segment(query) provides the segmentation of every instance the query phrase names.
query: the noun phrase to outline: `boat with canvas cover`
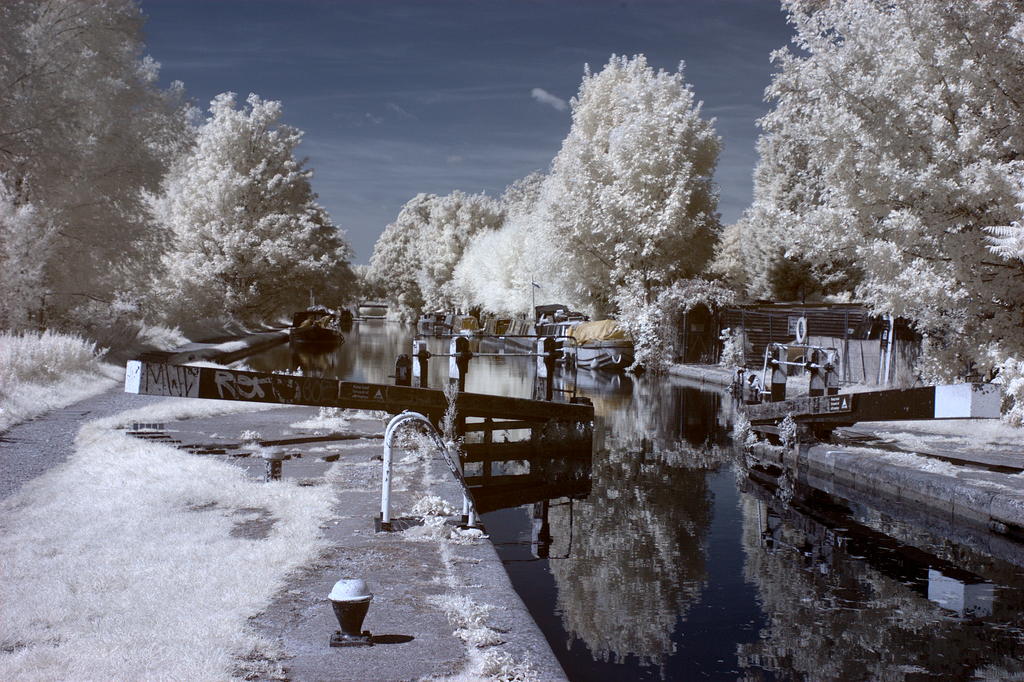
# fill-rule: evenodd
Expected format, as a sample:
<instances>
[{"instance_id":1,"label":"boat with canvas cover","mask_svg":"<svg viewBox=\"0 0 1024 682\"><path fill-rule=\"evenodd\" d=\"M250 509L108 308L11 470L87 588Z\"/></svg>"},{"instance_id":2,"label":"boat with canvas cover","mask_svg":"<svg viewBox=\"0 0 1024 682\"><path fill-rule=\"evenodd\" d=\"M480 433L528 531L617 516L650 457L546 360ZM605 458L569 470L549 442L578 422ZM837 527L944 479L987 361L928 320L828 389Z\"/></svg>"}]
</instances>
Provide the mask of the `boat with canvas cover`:
<instances>
[{"instance_id":1,"label":"boat with canvas cover","mask_svg":"<svg viewBox=\"0 0 1024 682\"><path fill-rule=\"evenodd\" d=\"M634 345L631 337L616 320L600 320L591 322L584 322L570 327L568 331L569 342L565 347L566 354L574 358L577 367L586 369L623 370L634 363Z\"/></svg>"}]
</instances>

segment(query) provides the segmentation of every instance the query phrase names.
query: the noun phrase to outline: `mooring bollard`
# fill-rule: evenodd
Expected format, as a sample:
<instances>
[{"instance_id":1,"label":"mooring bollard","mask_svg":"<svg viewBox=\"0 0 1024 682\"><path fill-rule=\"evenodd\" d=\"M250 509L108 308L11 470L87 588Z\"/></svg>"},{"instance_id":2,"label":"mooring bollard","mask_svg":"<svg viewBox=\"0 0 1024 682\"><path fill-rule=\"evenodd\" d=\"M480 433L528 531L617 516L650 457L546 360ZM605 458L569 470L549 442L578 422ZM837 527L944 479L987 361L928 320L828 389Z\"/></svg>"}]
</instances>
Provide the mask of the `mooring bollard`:
<instances>
[{"instance_id":1,"label":"mooring bollard","mask_svg":"<svg viewBox=\"0 0 1024 682\"><path fill-rule=\"evenodd\" d=\"M450 346L450 350L449 377L452 383L457 383L459 392L465 391L466 379L470 359L473 357L473 353L469 350L469 340L464 336L459 335L452 339Z\"/></svg>"},{"instance_id":2,"label":"mooring bollard","mask_svg":"<svg viewBox=\"0 0 1024 682\"><path fill-rule=\"evenodd\" d=\"M830 348L824 350L826 357L824 369L825 369L825 379L826 395L838 395L839 391L840 378L839 369L839 350Z\"/></svg>"},{"instance_id":3,"label":"mooring bollard","mask_svg":"<svg viewBox=\"0 0 1024 682\"><path fill-rule=\"evenodd\" d=\"M361 630L366 615L373 597L363 579L343 579L336 582L329 596L336 617L341 629L333 634L330 641L330 647L372 645L372 637L370 632Z\"/></svg>"},{"instance_id":4,"label":"mooring bollard","mask_svg":"<svg viewBox=\"0 0 1024 682\"><path fill-rule=\"evenodd\" d=\"M278 481L282 479L282 463L286 456L283 452L277 451L273 451L264 455L266 462L266 469L265 482Z\"/></svg>"},{"instance_id":5,"label":"mooring bollard","mask_svg":"<svg viewBox=\"0 0 1024 682\"><path fill-rule=\"evenodd\" d=\"M551 337L543 337L538 339L536 344L537 364L535 391L535 398L549 401L553 400L553 381L555 366L561 354L561 349L557 347L557 341Z\"/></svg>"},{"instance_id":6,"label":"mooring bollard","mask_svg":"<svg viewBox=\"0 0 1024 682\"><path fill-rule=\"evenodd\" d=\"M788 347L779 345L775 350L777 355L768 362L772 368L772 373L770 393L770 402L776 402L786 400L786 391L787 375L786 364L788 361Z\"/></svg>"},{"instance_id":7,"label":"mooring bollard","mask_svg":"<svg viewBox=\"0 0 1024 682\"><path fill-rule=\"evenodd\" d=\"M395 374L395 386L412 386L412 371L413 363L410 357L406 354L402 354L396 359Z\"/></svg>"},{"instance_id":8,"label":"mooring bollard","mask_svg":"<svg viewBox=\"0 0 1024 682\"><path fill-rule=\"evenodd\" d=\"M815 349L810 351L805 366L810 375L809 379L808 396L813 397L823 396L825 393L825 367L822 363L824 359L821 351Z\"/></svg>"}]
</instances>

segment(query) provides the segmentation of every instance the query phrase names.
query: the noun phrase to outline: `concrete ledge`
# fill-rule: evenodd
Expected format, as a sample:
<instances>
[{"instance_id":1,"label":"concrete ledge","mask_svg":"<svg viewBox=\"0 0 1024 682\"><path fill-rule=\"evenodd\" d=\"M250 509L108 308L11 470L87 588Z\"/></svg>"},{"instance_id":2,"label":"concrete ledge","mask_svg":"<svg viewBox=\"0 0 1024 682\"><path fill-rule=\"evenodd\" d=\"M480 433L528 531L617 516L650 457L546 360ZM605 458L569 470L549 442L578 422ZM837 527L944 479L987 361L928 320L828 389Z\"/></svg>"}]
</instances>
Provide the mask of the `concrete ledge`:
<instances>
[{"instance_id":1,"label":"concrete ledge","mask_svg":"<svg viewBox=\"0 0 1024 682\"><path fill-rule=\"evenodd\" d=\"M963 468L956 471L956 475L919 469L901 464L882 451L830 449L823 446L816 446L807 450L806 456L801 458L800 468L822 480L892 502L904 502L913 506L926 508L939 517L953 521L967 522L986 527L993 521L1024 528L1024 482L1019 477L1001 476L995 481L984 478L984 472Z\"/></svg>"},{"instance_id":2,"label":"concrete ledge","mask_svg":"<svg viewBox=\"0 0 1024 682\"><path fill-rule=\"evenodd\" d=\"M289 335L287 330L276 331L253 334L243 338L218 344L182 349L166 354L166 361L170 364L184 364L197 361L215 361L223 363L229 363L278 345L288 342Z\"/></svg>"}]
</instances>

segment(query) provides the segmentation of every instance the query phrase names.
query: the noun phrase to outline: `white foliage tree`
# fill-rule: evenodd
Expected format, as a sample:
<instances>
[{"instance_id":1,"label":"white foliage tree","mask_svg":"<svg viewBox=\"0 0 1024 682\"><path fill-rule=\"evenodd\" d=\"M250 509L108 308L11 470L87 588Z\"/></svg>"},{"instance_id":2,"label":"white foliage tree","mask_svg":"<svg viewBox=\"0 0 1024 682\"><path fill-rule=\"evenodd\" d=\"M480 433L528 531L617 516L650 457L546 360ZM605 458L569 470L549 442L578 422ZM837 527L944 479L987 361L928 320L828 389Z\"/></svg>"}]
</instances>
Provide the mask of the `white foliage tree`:
<instances>
[{"instance_id":1,"label":"white foliage tree","mask_svg":"<svg viewBox=\"0 0 1024 682\"><path fill-rule=\"evenodd\" d=\"M722 144L710 121L701 118L701 107L683 78L682 64L677 73L652 70L642 55L631 58L613 56L601 73L591 74L588 68L577 96L572 100L573 124L544 187L543 202L554 243L564 243L562 281L572 284L578 298L599 315L613 311L616 293L636 284L650 303L658 290L678 279L700 275L712 254L718 231L717 194L711 180Z\"/></svg>"},{"instance_id":2,"label":"white foliage tree","mask_svg":"<svg viewBox=\"0 0 1024 682\"><path fill-rule=\"evenodd\" d=\"M403 322L413 322L424 309L424 302L418 279L422 261L423 242L429 219L430 205L436 196L421 193L405 204L394 222L388 225L375 244L367 276L370 286L379 291L384 292L389 305L388 316Z\"/></svg>"},{"instance_id":3,"label":"white foliage tree","mask_svg":"<svg viewBox=\"0 0 1024 682\"><path fill-rule=\"evenodd\" d=\"M468 309L467 302L459 293L453 281L453 273L472 237L477 234L493 232L502 222L505 216L500 203L483 194L469 195L457 191L450 195L437 198L432 204L429 226L430 231L424 244L423 265L418 279L426 310Z\"/></svg>"},{"instance_id":4,"label":"white foliage tree","mask_svg":"<svg viewBox=\"0 0 1024 682\"><path fill-rule=\"evenodd\" d=\"M349 265L352 250L342 231L335 227L326 211L316 201L310 182L314 173L293 155L303 136L300 130L281 124L281 104L250 95L244 108L236 109L234 93L225 93L212 100L209 117L198 131L194 149L175 164L164 183L162 196L154 202L156 212L173 235L173 242L164 259L165 274L160 286L167 320L173 323L229 315L244 321L264 321L306 307L311 288L320 304L342 306L354 292L354 276Z\"/></svg>"},{"instance_id":5,"label":"white foliage tree","mask_svg":"<svg viewBox=\"0 0 1024 682\"><path fill-rule=\"evenodd\" d=\"M445 310L467 307L468 302L453 281L454 271L474 235L483 231L492 231L502 224L504 213L500 203L483 194L470 195L457 191L447 196L421 194L406 203L395 222L388 225L376 243L370 263L369 279L376 288L387 292L390 317L406 322L415 321L422 312L429 310Z\"/></svg>"},{"instance_id":6,"label":"white foliage tree","mask_svg":"<svg viewBox=\"0 0 1024 682\"><path fill-rule=\"evenodd\" d=\"M0 326L10 329L21 330L31 327L31 313L42 309L47 292L44 274L45 265L51 257L56 230L39 216L39 212L33 204L15 205L6 189L4 183L0 180L0 228L3 236L0 240L0 272L4 273L0 281Z\"/></svg>"},{"instance_id":7,"label":"white foliage tree","mask_svg":"<svg viewBox=\"0 0 1024 682\"><path fill-rule=\"evenodd\" d=\"M166 92L156 88L159 65L142 56L144 16L132 0L24 0L0 3L0 181L3 185L0 249L5 257L4 276L0 278L0 325L5 327L58 326L77 318L92 317L134 288L154 266L160 249L159 233L147 209L144 192L155 191L170 159L188 140L179 85ZM14 253L19 265L7 268ZM38 248L25 248L36 239Z\"/></svg>"},{"instance_id":8,"label":"white foliage tree","mask_svg":"<svg viewBox=\"0 0 1024 682\"><path fill-rule=\"evenodd\" d=\"M1015 221L1008 226L993 226L983 228L988 234L988 248L993 253L1011 262L1017 261L1024 262L1024 221ZM1018 205L1018 208L1024 210L1024 203Z\"/></svg>"},{"instance_id":9,"label":"white foliage tree","mask_svg":"<svg viewBox=\"0 0 1024 682\"><path fill-rule=\"evenodd\" d=\"M508 187L501 200L505 216L504 223L497 229L480 231L472 239L453 274L455 289L467 308L478 308L490 314L502 316L531 316L533 303L564 303L571 306L576 305L575 292L562 286L559 244L552 243L540 199L546 175L534 173Z\"/></svg>"},{"instance_id":10,"label":"white foliage tree","mask_svg":"<svg viewBox=\"0 0 1024 682\"><path fill-rule=\"evenodd\" d=\"M1024 155L1024 19L1020 3L1013 0L955 0L939 3L916 0L812 3L786 0L800 53L782 49L772 56L780 69L767 93L777 106L762 122L761 162L755 176L755 202L736 229L743 231L737 251L748 269L750 294L761 296L772 291L768 279L781 254L803 264L824 289L855 291L878 312L896 314L913 320L928 342L924 373L945 379L972 370L990 371L1002 357L1024 353L1023 262L995 259L986 247L986 227L1011 225L1019 213ZM1011 232L996 232L997 239L1011 239Z\"/></svg>"}]
</instances>

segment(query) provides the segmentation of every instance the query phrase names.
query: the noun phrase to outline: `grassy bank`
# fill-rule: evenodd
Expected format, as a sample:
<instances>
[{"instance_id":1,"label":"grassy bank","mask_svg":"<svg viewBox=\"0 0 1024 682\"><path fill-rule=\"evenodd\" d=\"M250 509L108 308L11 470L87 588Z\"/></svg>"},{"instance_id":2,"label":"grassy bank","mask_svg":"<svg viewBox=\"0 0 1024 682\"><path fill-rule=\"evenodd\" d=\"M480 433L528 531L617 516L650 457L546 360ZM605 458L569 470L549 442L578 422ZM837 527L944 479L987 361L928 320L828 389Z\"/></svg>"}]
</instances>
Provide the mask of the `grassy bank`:
<instances>
[{"instance_id":1,"label":"grassy bank","mask_svg":"<svg viewBox=\"0 0 1024 682\"><path fill-rule=\"evenodd\" d=\"M225 680L244 675L245 660L264 667L277 655L247 630L246 621L267 606L290 572L314 558L321 548L320 526L331 516L334 499L330 487L301 487L292 482L257 483L231 464L192 456L166 445L135 439L119 428L132 421L166 421L253 409L251 405L213 401L168 400L143 409L88 423L77 434L75 455L67 463L29 483L0 507L0 670L3 680Z\"/></svg>"},{"instance_id":2,"label":"grassy bank","mask_svg":"<svg viewBox=\"0 0 1024 682\"><path fill-rule=\"evenodd\" d=\"M115 386L119 377L117 369L100 362L100 351L95 344L74 336L49 332L20 334L0 333L0 433L21 422L103 392Z\"/></svg>"},{"instance_id":3,"label":"grassy bank","mask_svg":"<svg viewBox=\"0 0 1024 682\"><path fill-rule=\"evenodd\" d=\"M300 487L292 482L257 483L231 464L188 455L172 447L128 436L122 428L133 421L169 421L262 409L253 404L170 399L107 419L88 422L73 437L76 451L66 463L29 482L0 507L0 680L227 680L273 664L278 655L248 630L246 621L264 608L294 569L310 561L321 550L321 525L331 516L334 499L330 487ZM17 423L116 387L123 378L123 368L103 362L96 345L65 334L0 335L0 432Z\"/></svg>"}]
</instances>

